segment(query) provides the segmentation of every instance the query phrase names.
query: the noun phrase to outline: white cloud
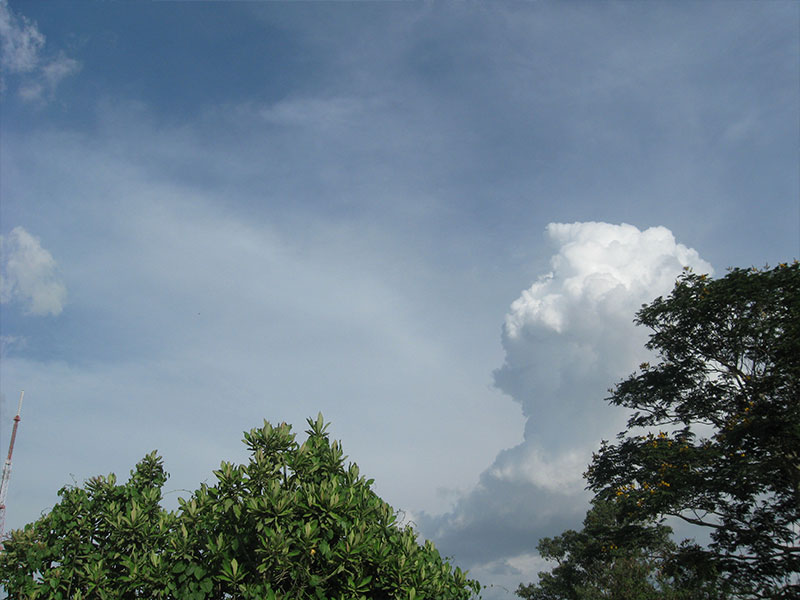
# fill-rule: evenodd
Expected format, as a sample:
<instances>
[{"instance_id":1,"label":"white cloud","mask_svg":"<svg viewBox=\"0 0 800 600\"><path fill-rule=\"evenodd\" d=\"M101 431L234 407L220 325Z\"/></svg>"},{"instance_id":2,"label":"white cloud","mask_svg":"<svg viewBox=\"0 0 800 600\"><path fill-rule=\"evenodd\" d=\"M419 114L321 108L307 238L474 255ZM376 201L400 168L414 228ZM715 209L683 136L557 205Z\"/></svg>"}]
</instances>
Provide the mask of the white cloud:
<instances>
[{"instance_id":1,"label":"white cloud","mask_svg":"<svg viewBox=\"0 0 800 600\"><path fill-rule=\"evenodd\" d=\"M78 61L60 52L52 58L41 55L45 45L45 37L38 29L37 25L24 16L17 17L9 8L7 0L0 0L0 37L2 41L2 73L22 75L19 91L20 98L28 102L44 102L50 99L58 85L67 77L78 72L82 66ZM2 82L2 89L5 89L5 77Z\"/></svg>"},{"instance_id":2,"label":"white cloud","mask_svg":"<svg viewBox=\"0 0 800 600\"><path fill-rule=\"evenodd\" d=\"M0 335L0 358L7 356L11 349L22 347L24 347L26 343L26 339L24 337L9 335Z\"/></svg>"},{"instance_id":3,"label":"white cloud","mask_svg":"<svg viewBox=\"0 0 800 600\"><path fill-rule=\"evenodd\" d=\"M18 19L9 9L7 0L0 0L0 36L2 40L2 57L3 69L15 73L22 73L29 72L35 69L39 62L39 53L45 44L45 37L38 29L36 25L23 16Z\"/></svg>"},{"instance_id":4,"label":"white cloud","mask_svg":"<svg viewBox=\"0 0 800 600\"><path fill-rule=\"evenodd\" d=\"M552 492L577 493L583 488L581 474L585 464L585 454L576 450L572 450L558 455L552 455L542 448L531 445L523 444L499 455L488 472L496 479L522 483L529 483L535 486Z\"/></svg>"},{"instance_id":5,"label":"white cloud","mask_svg":"<svg viewBox=\"0 0 800 600\"><path fill-rule=\"evenodd\" d=\"M41 66L38 77L27 81L22 84L19 90L20 97L27 101L34 102L40 102L49 100L63 79L80 71L81 65L77 60L67 57L62 52L57 57Z\"/></svg>"},{"instance_id":6,"label":"white cloud","mask_svg":"<svg viewBox=\"0 0 800 600\"><path fill-rule=\"evenodd\" d=\"M359 117L368 108L363 100L353 97L336 97L328 99L312 98L299 98L281 101L260 110L260 116L267 122L278 125L299 126L326 131L330 129L346 125Z\"/></svg>"},{"instance_id":7,"label":"white cloud","mask_svg":"<svg viewBox=\"0 0 800 600\"><path fill-rule=\"evenodd\" d=\"M506 316L505 333L509 339L519 339L528 330L540 328L562 334L568 329L585 328L588 322L580 316L586 310L601 312L605 314L619 314L627 320L631 315L623 312L625 308L639 301L641 296L649 297L653 289L669 289L674 282L676 275L684 265L710 270L710 265L700 260L695 251L675 242L672 232L663 227L653 227L642 232L632 225L617 225L590 222L569 224L551 223L546 228L549 238L560 245L560 250L551 260L553 271L543 276L512 303L510 313Z\"/></svg>"},{"instance_id":8,"label":"white cloud","mask_svg":"<svg viewBox=\"0 0 800 600\"><path fill-rule=\"evenodd\" d=\"M696 251L676 242L671 232L663 227L653 227L642 231L631 225L587 222L570 224L552 223L546 227L547 236L560 248L551 259L551 272L542 276L513 302L504 323L503 344L506 355L504 364L495 374L495 384L522 405L524 413L530 417L543 408L580 402L578 394L587 391L587 384L601 392L636 365L646 332L633 328L632 321L635 313L643 303L669 291L685 265L701 272L711 272L711 266L700 258Z\"/></svg>"},{"instance_id":9,"label":"white cloud","mask_svg":"<svg viewBox=\"0 0 800 600\"><path fill-rule=\"evenodd\" d=\"M713 269L694 250L676 242L672 233L662 226L641 230L631 225L588 222L571 224L549 223L545 232L558 249L551 261L551 271L543 275L513 302L503 329L504 365L495 372L495 386L520 403L527 418L524 442L499 453L492 466L484 472L477 487L458 500L452 511L439 517L423 516L423 532L439 540L446 554L484 566L534 550L538 539L578 525L587 501L582 474L601 438L613 436L624 423L624 414L602 402L608 388L631 371L645 356L646 331L634 327L633 317L641 305L669 292L685 266L709 274ZM464 553L468 547L481 548L480 552Z\"/></svg>"},{"instance_id":10,"label":"white cloud","mask_svg":"<svg viewBox=\"0 0 800 600\"><path fill-rule=\"evenodd\" d=\"M2 274L0 274L0 302L5 303L16 301L24 303L27 313L37 315L57 315L61 313L66 299L66 288L59 278L57 272L57 265L51 254L41 246L40 241L21 227L15 227L7 237L0 237L0 246L2 246Z\"/></svg>"}]
</instances>

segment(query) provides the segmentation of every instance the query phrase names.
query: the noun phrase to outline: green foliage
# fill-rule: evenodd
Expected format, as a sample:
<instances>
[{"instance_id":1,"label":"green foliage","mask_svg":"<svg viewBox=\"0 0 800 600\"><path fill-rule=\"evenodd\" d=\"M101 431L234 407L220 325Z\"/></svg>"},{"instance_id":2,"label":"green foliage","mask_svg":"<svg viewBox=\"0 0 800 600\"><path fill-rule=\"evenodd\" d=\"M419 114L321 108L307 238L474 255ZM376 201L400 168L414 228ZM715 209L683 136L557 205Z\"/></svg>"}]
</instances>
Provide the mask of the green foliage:
<instances>
[{"instance_id":1,"label":"green foliage","mask_svg":"<svg viewBox=\"0 0 800 600\"><path fill-rule=\"evenodd\" d=\"M155 452L143 458L124 485L117 485L114 476L93 478L84 488L67 487L58 492L62 500L43 518L12 534L0 556L0 581L12 598L68 600L150 598L190 600L219 599L416 599L466 600L479 592L479 584L445 562L430 541L420 547L412 527L399 525L395 511L370 490L371 482L360 475L357 465L346 466L340 443L330 441L321 416L309 422L308 439L300 445L286 423L275 427L267 423L244 434L251 456L248 465L220 464L213 487L204 484L187 499L181 499L179 511L170 512L160 508L161 488L167 477Z\"/></svg>"},{"instance_id":2,"label":"green foliage","mask_svg":"<svg viewBox=\"0 0 800 600\"><path fill-rule=\"evenodd\" d=\"M520 586L516 592L519 597L529 600L689 600L715 599L723 597L712 585L697 585L692 570L669 563L676 546L670 539L671 529L661 524L626 520L616 503L595 500L585 519L582 531L568 530L553 538L543 538L536 547L543 558L558 563L551 571L539 573L539 582Z\"/></svg>"},{"instance_id":3,"label":"green foliage","mask_svg":"<svg viewBox=\"0 0 800 600\"><path fill-rule=\"evenodd\" d=\"M796 598L800 593L800 322L800 266L797 262L770 269L731 270L726 277L717 280L687 272L680 278L669 298L659 298L638 313L636 322L653 330L647 347L658 354L659 364L646 364L615 388L609 402L634 410L617 443L604 443L586 473L589 485L600 500L614 503L624 516L645 520L672 516L710 531L711 541L707 548L686 542L673 554L673 564L693 565L697 571L730 585L739 598Z\"/></svg>"}]
</instances>

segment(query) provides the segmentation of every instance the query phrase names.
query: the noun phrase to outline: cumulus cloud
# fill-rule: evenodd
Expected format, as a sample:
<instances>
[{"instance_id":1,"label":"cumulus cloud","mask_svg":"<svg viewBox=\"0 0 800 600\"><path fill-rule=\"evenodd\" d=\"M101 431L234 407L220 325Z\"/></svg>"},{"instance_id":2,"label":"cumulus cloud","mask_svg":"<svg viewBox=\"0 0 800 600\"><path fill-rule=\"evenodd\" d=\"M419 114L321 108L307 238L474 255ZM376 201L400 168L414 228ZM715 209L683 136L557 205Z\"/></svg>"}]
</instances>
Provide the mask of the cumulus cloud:
<instances>
[{"instance_id":1,"label":"cumulus cloud","mask_svg":"<svg viewBox=\"0 0 800 600\"><path fill-rule=\"evenodd\" d=\"M27 102L43 102L50 99L56 88L64 79L80 70L80 62L60 52L55 57L44 57L45 37L38 29L37 25L22 15L18 16L11 11L6 0L0 0L0 31L3 80L0 83L0 88L5 89L5 75L10 74L22 76L18 95Z\"/></svg>"},{"instance_id":2,"label":"cumulus cloud","mask_svg":"<svg viewBox=\"0 0 800 600\"><path fill-rule=\"evenodd\" d=\"M0 237L0 248L2 248L2 272L0 272L0 302L5 303L15 301L24 305L27 313L35 315L57 315L61 313L66 299L66 288L57 275L57 263L50 253L42 247L38 239L21 227L15 227L8 236Z\"/></svg>"},{"instance_id":3,"label":"cumulus cloud","mask_svg":"<svg viewBox=\"0 0 800 600\"><path fill-rule=\"evenodd\" d=\"M633 327L632 318L642 304L669 291L685 265L699 272L711 272L711 266L700 258L696 251L676 242L672 233L664 227L653 227L642 231L631 225L588 222L567 224L551 223L546 228L547 237L559 248L551 260L551 271L541 276L513 302L505 320L502 339L505 355L504 365L494 373L496 386L520 404L529 422L528 433L542 436L547 448L571 446L573 440L559 436L570 425L587 433L595 431L598 423L587 396L602 394L610 385L634 368L641 355L647 332ZM549 422L536 426L546 414Z\"/></svg>"},{"instance_id":4,"label":"cumulus cloud","mask_svg":"<svg viewBox=\"0 0 800 600\"><path fill-rule=\"evenodd\" d=\"M557 249L551 260L551 271L541 276L513 302L504 322L502 341L506 360L494 374L495 385L520 404L527 419L523 443L500 452L491 466L481 476L477 487L457 501L451 513L438 516L422 515L419 520L424 533L434 538L445 551L483 571L507 567L509 574L518 572L513 566L534 549L539 538L579 525L587 500L582 474L601 438L613 436L624 423L625 415L602 402L608 388L632 371L644 359L647 332L633 326L633 317L641 305L669 292L684 267L710 274L712 266L700 258L696 251L677 242L669 229L656 226L643 231L631 225L586 222L568 224L550 223L545 232Z\"/></svg>"}]
</instances>

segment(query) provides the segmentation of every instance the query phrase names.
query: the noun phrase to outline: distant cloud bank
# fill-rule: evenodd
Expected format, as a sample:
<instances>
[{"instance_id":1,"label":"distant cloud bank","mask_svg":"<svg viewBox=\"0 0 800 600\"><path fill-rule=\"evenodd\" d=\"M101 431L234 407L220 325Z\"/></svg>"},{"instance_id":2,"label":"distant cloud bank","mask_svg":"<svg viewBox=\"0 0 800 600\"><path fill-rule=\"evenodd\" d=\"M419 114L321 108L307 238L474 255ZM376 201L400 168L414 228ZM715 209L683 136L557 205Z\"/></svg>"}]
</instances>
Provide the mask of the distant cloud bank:
<instances>
[{"instance_id":1,"label":"distant cloud bank","mask_svg":"<svg viewBox=\"0 0 800 600\"><path fill-rule=\"evenodd\" d=\"M57 315L62 312L67 294L66 288L58 276L56 262L51 254L41 246L40 241L21 227L15 227L9 235L0 237L0 247L2 251L2 269L0 273L0 303L18 302L23 304L27 313L34 315Z\"/></svg>"},{"instance_id":2,"label":"distant cloud bank","mask_svg":"<svg viewBox=\"0 0 800 600\"><path fill-rule=\"evenodd\" d=\"M578 525L587 505L582 474L601 438L613 436L624 422L624 414L603 402L607 389L633 370L644 356L647 332L633 325L633 317L641 305L669 292L685 266L707 274L713 269L696 251L676 242L672 232L662 226L641 230L632 225L587 222L566 224L550 223L545 232L557 249L551 260L551 272L542 275L512 303L503 328L504 365L494 372L496 386L520 404L527 419L523 443L500 452L472 491L460 498L450 513L439 516L423 515L418 519L424 534L437 540L444 553L465 561L479 580L482 573L496 580L503 573L512 588L531 573L524 573L513 565L530 561L538 539Z\"/></svg>"}]
</instances>

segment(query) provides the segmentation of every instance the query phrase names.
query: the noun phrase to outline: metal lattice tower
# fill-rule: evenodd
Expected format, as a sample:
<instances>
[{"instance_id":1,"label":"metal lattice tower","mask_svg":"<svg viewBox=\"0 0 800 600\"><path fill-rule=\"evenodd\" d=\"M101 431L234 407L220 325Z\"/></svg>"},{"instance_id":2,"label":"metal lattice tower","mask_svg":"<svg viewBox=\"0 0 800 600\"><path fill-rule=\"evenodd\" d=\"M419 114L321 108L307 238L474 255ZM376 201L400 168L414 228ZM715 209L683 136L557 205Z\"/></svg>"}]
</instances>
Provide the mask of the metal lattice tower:
<instances>
[{"instance_id":1,"label":"metal lattice tower","mask_svg":"<svg viewBox=\"0 0 800 600\"><path fill-rule=\"evenodd\" d=\"M2 478L0 481L0 541L4 535L5 529L6 499L11 471L13 450L18 426L21 419L20 414L24 393L24 389L20 395L17 413L13 420L14 422L7 458L3 467Z\"/></svg>"}]
</instances>

